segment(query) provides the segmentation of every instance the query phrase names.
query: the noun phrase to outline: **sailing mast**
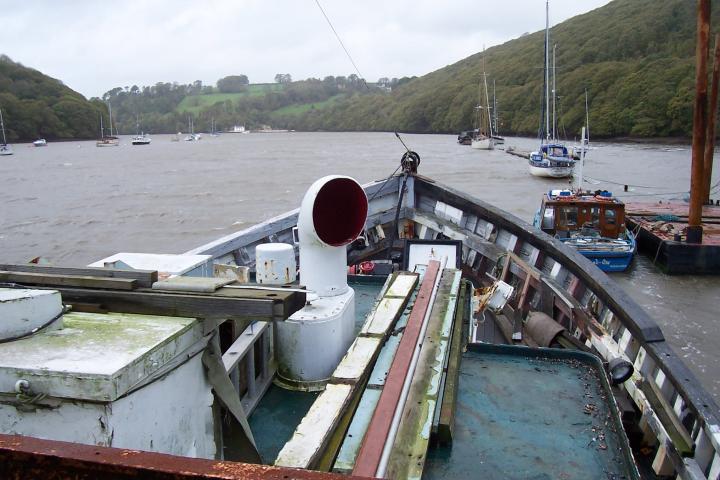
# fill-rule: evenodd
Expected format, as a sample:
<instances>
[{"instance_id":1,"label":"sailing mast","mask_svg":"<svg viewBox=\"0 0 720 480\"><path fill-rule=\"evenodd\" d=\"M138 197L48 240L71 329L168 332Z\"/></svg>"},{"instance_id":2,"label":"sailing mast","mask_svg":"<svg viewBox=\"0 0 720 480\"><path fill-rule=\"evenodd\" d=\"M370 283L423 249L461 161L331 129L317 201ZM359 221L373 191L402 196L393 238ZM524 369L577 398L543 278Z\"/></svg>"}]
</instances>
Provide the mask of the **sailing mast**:
<instances>
[{"instance_id":1,"label":"sailing mast","mask_svg":"<svg viewBox=\"0 0 720 480\"><path fill-rule=\"evenodd\" d=\"M496 82L497 81L493 80L493 128L495 132L496 136L498 132L498 127L497 123L498 121L497 113L496 92Z\"/></svg>"},{"instance_id":2,"label":"sailing mast","mask_svg":"<svg viewBox=\"0 0 720 480\"><path fill-rule=\"evenodd\" d=\"M493 129L490 114L489 99L487 83L487 75L485 71L485 61L483 56L483 78L485 94L486 106L486 112L487 124L489 132L487 136L492 138L493 133Z\"/></svg>"},{"instance_id":3,"label":"sailing mast","mask_svg":"<svg viewBox=\"0 0 720 480\"><path fill-rule=\"evenodd\" d=\"M112 137L113 136L112 119L112 113L111 104L108 100L109 116L109 125L110 135L108 136Z\"/></svg>"},{"instance_id":4,"label":"sailing mast","mask_svg":"<svg viewBox=\"0 0 720 480\"><path fill-rule=\"evenodd\" d=\"M552 139L554 142L557 141L557 129L556 106L556 47L556 43L553 48L553 54L552 77L552 104Z\"/></svg>"},{"instance_id":5,"label":"sailing mast","mask_svg":"<svg viewBox=\"0 0 720 480\"><path fill-rule=\"evenodd\" d=\"M3 142L2 145L7 145L6 136L4 126L4 121L3 119L1 109L0 111L0 128L2 131L3 138Z\"/></svg>"},{"instance_id":6,"label":"sailing mast","mask_svg":"<svg viewBox=\"0 0 720 480\"><path fill-rule=\"evenodd\" d=\"M545 44L545 97L546 101L545 110L546 123L545 133L546 141L549 141L550 137L550 109L549 86L549 64L548 66L549 58L549 0L546 0L546 21Z\"/></svg>"}]
</instances>

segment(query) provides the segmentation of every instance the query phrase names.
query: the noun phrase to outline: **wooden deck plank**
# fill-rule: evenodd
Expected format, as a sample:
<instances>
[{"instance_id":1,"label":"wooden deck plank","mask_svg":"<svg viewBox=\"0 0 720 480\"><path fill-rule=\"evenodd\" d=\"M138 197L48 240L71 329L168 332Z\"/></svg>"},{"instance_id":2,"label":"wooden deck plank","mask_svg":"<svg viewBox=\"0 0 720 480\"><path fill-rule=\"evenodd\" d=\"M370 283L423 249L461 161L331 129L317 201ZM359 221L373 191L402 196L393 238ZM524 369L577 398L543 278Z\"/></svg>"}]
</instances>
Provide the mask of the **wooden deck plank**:
<instances>
[{"instance_id":1,"label":"wooden deck plank","mask_svg":"<svg viewBox=\"0 0 720 480\"><path fill-rule=\"evenodd\" d=\"M357 458L353 474L357 476L374 477L378 467L404 383L416 345L419 339L420 332L425 315L430 305L432 293L440 268L440 263L436 261L430 261L402 338L391 367L384 388Z\"/></svg>"},{"instance_id":2,"label":"wooden deck plank","mask_svg":"<svg viewBox=\"0 0 720 480\"><path fill-rule=\"evenodd\" d=\"M421 478L431 434L432 423L438 398L445 357L449 347L449 332L455 317L456 296L460 275L460 271L447 269L443 273L438 289L437 297L432 307L416 368L401 417L401 421L395 438L385 474L386 478Z\"/></svg>"},{"instance_id":3,"label":"wooden deck plank","mask_svg":"<svg viewBox=\"0 0 720 480\"><path fill-rule=\"evenodd\" d=\"M275 466L298 468L310 468L319 458L323 453L323 448L328 438L332 435L345 407L349 401L352 388L350 385L343 385L329 384L314 403L295 431L293 437L287 442L279 453L275 462Z\"/></svg>"},{"instance_id":4,"label":"wooden deck plank","mask_svg":"<svg viewBox=\"0 0 720 480\"><path fill-rule=\"evenodd\" d=\"M11 283L15 283L26 285L58 286L79 287L122 290L132 290L137 287L137 280L128 278L115 278L88 276L57 274L28 272L0 271L0 282Z\"/></svg>"},{"instance_id":5,"label":"wooden deck plank","mask_svg":"<svg viewBox=\"0 0 720 480\"><path fill-rule=\"evenodd\" d=\"M453 439L455 411L457 403L457 395L459 380L460 366L463 348L466 342L463 333L463 324L466 314L466 306L465 297L467 294L467 285L463 284L461 288L452 333L443 399L441 405L437 433L437 441L442 444L451 444Z\"/></svg>"},{"instance_id":6,"label":"wooden deck plank","mask_svg":"<svg viewBox=\"0 0 720 480\"><path fill-rule=\"evenodd\" d=\"M297 291L289 292L234 290L230 292L221 292L228 289L221 289L213 294L169 293L161 293L147 289L139 289L132 291L125 291L63 287L37 287L44 289L52 289L60 292L65 303L74 304L92 304L105 311L154 315L162 315L209 319L255 320L266 321L284 320L305 304L305 294Z\"/></svg>"},{"instance_id":7,"label":"wooden deck plank","mask_svg":"<svg viewBox=\"0 0 720 480\"><path fill-rule=\"evenodd\" d=\"M81 268L50 266L46 265L24 264L0 264L0 270L7 271L72 276L78 276L99 277L133 279L137 281L136 286L150 288L158 279L158 272L150 270L129 270L110 268L87 267Z\"/></svg>"}]
</instances>

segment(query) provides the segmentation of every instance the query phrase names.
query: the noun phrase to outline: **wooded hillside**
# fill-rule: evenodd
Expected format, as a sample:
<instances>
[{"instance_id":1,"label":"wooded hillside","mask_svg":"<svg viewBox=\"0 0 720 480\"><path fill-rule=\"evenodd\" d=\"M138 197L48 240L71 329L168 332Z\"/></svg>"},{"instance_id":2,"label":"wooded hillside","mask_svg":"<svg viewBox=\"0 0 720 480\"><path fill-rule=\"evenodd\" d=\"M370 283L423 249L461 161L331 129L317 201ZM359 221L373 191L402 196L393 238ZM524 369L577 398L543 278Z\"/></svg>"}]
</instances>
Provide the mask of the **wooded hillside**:
<instances>
[{"instance_id":1,"label":"wooded hillside","mask_svg":"<svg viewBox=\"0 0 720 480\"><path fill-rule=\"evenodd\" d=\"M105 112L103 103L97 102L89 102L80 94L65 86L62 82L13 61L5 55L0 55L0 108L3 114L8 143L20 140L34 140L41 137L50 140L68 138L94 138L99 136L99 117L101 112Z\"/></svg>"}]
</instances>

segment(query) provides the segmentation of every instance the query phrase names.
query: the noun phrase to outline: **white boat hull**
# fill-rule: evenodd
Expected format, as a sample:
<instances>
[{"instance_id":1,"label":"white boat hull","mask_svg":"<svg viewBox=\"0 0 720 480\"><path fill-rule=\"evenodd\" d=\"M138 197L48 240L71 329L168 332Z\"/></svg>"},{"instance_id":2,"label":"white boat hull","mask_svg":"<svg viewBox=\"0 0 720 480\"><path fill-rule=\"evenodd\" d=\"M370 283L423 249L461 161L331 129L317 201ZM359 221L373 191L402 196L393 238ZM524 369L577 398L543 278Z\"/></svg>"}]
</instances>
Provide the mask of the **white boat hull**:
<instances>
[{"instance_id":1,"label":"white boat hull","mask_svg":"<svg viewBox=\"0 0 720 480\"><path fill-rule=\"evenodd\" d=\"M494 148L494 140L490 138L486 138L488 139L476 140L472 140L471 145L471 147L475 149L488 150L493 150Z\"/></svg>"},{"instance_id":2,"label":"white boat hull","mask_svg":"<svg viewBox=\"0 0 720 480\"><path fill-rule=\"evenodd\" d=\"M534 176L552 178L564 178L572 176L573 172L573 166L565 167L537 167L529 164L529 172Z\"/></svg>"}]
</instances>

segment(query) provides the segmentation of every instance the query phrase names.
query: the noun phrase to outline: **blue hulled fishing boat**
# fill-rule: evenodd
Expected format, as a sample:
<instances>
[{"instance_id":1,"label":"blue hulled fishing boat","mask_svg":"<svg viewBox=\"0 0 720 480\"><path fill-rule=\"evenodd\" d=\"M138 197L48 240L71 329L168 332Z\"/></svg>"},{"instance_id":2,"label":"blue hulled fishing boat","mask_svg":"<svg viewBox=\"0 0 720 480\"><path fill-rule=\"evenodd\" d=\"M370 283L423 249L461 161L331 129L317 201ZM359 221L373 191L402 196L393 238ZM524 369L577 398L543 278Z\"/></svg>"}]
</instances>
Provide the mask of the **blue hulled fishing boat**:
<instances>
[{"instance_id":1,"label":"blue hulled fishing boat","mask_svg":"<svg viewBox=\"0 0 720 480\"><path fill-rule=\"evenodd\" d=\"M636 249L636 242L633 234L625 225L625 213L624 204L607 191L595 191L550 190L544 197L541 207L536 214L533 225L547 233L555 236L565 244L572 247L591 260L603 271L612 272L626 270L630 264Z\"/></svg>"}]
</instances>

